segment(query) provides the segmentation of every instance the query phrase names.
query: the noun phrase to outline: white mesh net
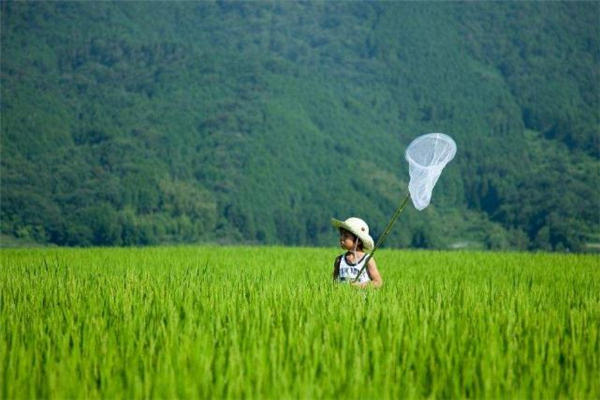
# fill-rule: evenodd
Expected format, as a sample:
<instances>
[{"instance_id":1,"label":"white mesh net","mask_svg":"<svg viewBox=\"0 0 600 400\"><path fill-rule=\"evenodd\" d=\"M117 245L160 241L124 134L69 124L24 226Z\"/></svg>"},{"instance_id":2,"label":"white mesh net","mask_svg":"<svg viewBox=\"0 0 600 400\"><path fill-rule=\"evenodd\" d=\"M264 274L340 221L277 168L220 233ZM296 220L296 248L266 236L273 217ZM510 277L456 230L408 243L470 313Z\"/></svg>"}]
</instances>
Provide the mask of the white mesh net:
<instances>
[{"instance_id":1,"label":"white mesh net","mask_svg":"<svg viewBox=\"0 0 600 400\"><path fill-rule=\"evenodd\" d=\"M452 138L442 133L429 133L421 136L412 141L406 150L405 157L409 164L410 181L409 186L410 195L415 208L422 210L429 205L434 187L443 169L454 157L456 153L456 144Z\"/></svg>"}]
</instances>

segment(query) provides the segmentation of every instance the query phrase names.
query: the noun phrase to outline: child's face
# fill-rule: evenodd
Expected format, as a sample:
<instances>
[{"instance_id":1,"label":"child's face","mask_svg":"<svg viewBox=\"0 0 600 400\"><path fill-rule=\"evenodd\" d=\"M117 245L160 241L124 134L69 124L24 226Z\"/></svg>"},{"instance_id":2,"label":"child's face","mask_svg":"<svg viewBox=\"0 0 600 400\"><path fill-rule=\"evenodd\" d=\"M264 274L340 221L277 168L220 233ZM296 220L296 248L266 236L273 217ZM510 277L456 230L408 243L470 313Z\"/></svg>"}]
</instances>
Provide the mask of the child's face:
<instances>
[{"instance_id":1,"label":"child's face","mask_svg":"<svg viewBox=\"0 0 600 400\"><path fill-rule=\"evenodd\" d=\"M342 249L351 250L353 250L355 246L357 238L351 233L343 229L340 229L340 245Z\"/></svg>"}]
</instances>

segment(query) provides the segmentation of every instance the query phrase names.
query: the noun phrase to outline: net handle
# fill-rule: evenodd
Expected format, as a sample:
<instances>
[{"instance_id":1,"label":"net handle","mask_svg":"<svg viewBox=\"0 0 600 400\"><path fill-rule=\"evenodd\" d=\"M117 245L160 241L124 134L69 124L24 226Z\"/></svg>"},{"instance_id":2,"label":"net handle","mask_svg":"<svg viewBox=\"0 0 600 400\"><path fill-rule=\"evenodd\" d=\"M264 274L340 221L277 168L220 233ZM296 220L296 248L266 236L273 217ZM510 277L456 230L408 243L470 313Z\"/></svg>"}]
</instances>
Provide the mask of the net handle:
<instances>
[{"instance_id":1,"label":"net handle","mask_svg":"<svg viewBox=\"0 0 600 400\"><path fill-rule=\"evenodd\" d=\"M410 196L409 192L404 198L399 206L395 212L392 218L388 224L384 232L379 238L373 250L368 254L366 258L363 266L353 281L353 283L357 282L364 271L367 267L369 262L377 250L383 242L391 230L392 227L403 210L407 203Z\"/></svg>"}]
</instances>

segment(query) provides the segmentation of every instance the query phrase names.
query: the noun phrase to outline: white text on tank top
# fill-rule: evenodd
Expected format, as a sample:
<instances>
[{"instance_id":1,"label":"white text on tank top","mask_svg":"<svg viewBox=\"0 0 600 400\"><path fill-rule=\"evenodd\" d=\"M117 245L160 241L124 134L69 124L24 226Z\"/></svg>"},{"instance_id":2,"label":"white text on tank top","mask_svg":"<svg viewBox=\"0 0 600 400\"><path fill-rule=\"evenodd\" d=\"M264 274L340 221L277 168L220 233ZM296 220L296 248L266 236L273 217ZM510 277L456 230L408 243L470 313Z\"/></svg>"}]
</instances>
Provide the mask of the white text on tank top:
<instances>
[{"instance_id":1,"label":"white text on tank top","mask_svg":"<svg viewBox=\"0 0 600 400\"><path fill-rule=\"evenodd\" d=\"M354 265L350 264L346 260L346 256L344 255L341 256L339 270L339 281L347 281L354 280L362 268L367 257L366 253L358 263ZM370 281L368 273L365 269L360 277L359 282L362 283Z\"/></svg>"}]
</instances>

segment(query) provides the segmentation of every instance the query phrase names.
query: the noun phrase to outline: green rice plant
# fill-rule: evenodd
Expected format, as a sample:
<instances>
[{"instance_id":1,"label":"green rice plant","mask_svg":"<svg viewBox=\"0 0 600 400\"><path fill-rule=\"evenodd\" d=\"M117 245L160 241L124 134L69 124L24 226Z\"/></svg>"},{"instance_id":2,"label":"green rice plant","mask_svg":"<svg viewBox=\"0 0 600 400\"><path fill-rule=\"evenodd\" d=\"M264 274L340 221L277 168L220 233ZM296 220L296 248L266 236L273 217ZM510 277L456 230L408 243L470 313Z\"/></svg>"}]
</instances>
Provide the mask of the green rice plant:
<instances>
[{"instance_id":1,"label":"green rice plant","mask_svg":"<svg viewBox=\"0 0 600 400\"><path fill-rule=\"evenodd\" d=\"M596 255L410 251L381 250L376 257L385 282L380 290L363 290L330 282L333 260L339 249L243 247L168 247L164 248L48 249L3 249L0 255L0 394L3 399L105 399L109 398L158 399L384 399L458 398L600 399L600 258Z\"/></svg>"}]
</instances>

